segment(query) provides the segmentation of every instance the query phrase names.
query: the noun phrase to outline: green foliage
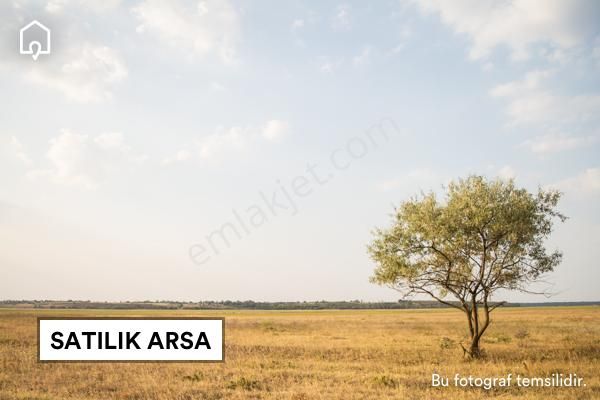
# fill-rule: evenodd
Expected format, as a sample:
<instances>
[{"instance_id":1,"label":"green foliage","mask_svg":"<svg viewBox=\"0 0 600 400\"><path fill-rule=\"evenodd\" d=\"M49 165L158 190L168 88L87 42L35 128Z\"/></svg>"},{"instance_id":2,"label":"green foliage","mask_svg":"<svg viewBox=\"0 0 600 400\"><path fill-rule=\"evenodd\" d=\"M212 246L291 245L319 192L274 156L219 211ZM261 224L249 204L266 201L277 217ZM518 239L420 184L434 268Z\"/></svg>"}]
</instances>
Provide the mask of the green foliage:
<instances>
[{"instance_id":1,"label":"green foliage","mask_svg":"<svg viewBox=\"0 0 600 400\"><path fill-rule=\"evenodd\" d=\"M529 285L555 269L563 257L559 250L547 254L544 244L552 231L554 219L563 221L567 218L555 210L561 195L558 191L540 189L534 194L516 187L513 180L489 180L480 176L471 176L449 184L444 201L439 201L433 192L404 202L396 209L391 227L374 231L375 238L367 248L376 266L371 282L393 287L405 295L426 294L443 304L459 309L466 314L471 342L468 348L461 345L465 354L475 358L483 356L479 344L490 323L490 313L504 302L492 303L491 299L498 289L528 291ZM445 300L449 296L454 297L457 301Z\"/></svg>"},{"instance_id":2,"label":"green foliage","mask_svg":"<svg viewBox=\"0 0 600 400\"><path fill-rule=\"evenodd\" d=\"M395 211L392 227L385 229L377 229L374 233L375 237L367 250L377 266L371 279L374 283L394 286L406 294L425 293L439 300L451 294L461 302L471 293L477 293L477 300L486 299L497 289L525 290L528 284L537 280L544 274L550 272L560 263L562 255L557 251L547 254L543 244L552 231L554 218L564 221L565 217L555 210L561 195L558 191L540 189L534 194L516 187L513 180L489 180L480 176L472 176L449 184L444 201L439 201L434 193L425 194L402 203Z\"/></svg>"}]
</instances>

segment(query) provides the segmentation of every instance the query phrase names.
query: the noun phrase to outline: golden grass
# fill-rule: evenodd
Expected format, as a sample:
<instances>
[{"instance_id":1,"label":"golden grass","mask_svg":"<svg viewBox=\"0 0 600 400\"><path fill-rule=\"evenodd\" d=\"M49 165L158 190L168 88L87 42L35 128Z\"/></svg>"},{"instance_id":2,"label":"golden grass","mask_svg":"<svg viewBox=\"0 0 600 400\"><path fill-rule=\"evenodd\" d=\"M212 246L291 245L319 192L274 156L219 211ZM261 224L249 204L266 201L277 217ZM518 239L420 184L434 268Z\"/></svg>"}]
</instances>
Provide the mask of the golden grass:
<instances>
[{"instance_id":1,"label":"golden grass","mask_svg":"<svg viewBox=\"0 0 600 400\"><path fill-rule=\"evenodd\" d=\"M463 338L465 323L463 315L453 310L327 311L261 312L239 311L216 312L81 310L56 311L32 310L0 310L0 399L296 399L480 399L484 397L503 399L600 399L600 307L571 308L518 308L497 310L483 344L487 357L476 361L466 361L456 343ZM226 364L166 363L59 363L41 364L37 362L36 316L226 316ZM431 376L434 372L451 377L455 374L483 376L503 376L509 373L530 376L548 376L554 372L575 373L585 379L586 388L499 388L488 391L477 388L431 388Z\"/></svg>"}]
</instances>

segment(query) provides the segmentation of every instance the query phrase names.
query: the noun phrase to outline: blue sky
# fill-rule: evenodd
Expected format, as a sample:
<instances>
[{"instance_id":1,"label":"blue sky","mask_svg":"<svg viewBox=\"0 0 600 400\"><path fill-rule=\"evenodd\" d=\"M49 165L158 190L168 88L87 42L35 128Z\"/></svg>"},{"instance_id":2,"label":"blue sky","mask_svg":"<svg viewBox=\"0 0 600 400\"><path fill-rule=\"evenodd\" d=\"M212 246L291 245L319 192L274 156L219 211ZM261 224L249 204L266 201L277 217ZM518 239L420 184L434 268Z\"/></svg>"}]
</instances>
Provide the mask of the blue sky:
<instances>
[{"instance_id":1,"label":"blue sky","mask_svg":"<svg viewBox=\"0 0 600 400\"><path fill-rule=\"evenodd\" d=\"M422 190L437 190L450 180L473 173L516 179L518 184L534 190L539 186L558 188L565 193L561 208L571 219L557 229L548 246L564 250L564 262L551 277L556 300L598 300L600 217L597 204L600 199L599 131L600 126L600 8L595 1L462 1L318 2L140 1L14 0L0 4L0 94L0 231L3 298L174 299L335 300L339 299L396 300L398 293L367 282L374 266L364 251L373 227L386 225L393 205ZM34 18L52 28L52 53L35 60L18 53L18 30ZM528 295L506 294L509 300L539 300ZM268 209L273 197L282 205Z\"/></svg>"}]
</instances>

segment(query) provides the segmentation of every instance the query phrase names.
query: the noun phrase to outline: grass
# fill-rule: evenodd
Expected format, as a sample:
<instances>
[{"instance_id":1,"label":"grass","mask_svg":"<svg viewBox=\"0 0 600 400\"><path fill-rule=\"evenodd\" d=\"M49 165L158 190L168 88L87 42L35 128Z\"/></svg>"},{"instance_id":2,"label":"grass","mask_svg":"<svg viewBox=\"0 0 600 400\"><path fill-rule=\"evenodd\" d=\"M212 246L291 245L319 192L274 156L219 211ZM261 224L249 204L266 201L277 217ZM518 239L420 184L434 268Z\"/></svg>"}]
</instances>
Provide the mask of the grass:
<instances>
[{"instance_id":1,"label":"grass","mask_svg":"<svg viewBox=\"0 0 600 400\"><path fill-rule=\"evenodd\" d=\"M547 307L501 309L496 311L483 343L486 354L485 359L474 361L464 360L458 343L464 339L465 323L463 315L453 310L327 311L260 312L250 311L153 311L75 310L0 310L0 399L170 399L399 399L478 399L485 397L504 399L600 399L600 307ZM40 316L226 316L226 364L166 363L36 363L36 320ZM431 388L431 373L437 373L452 378L456 373L486 377L503 376L509 373L527 376L548 376L554 372L575 373L585 379L586 387L572 388L498 388L488 391L478 388Z\"/></svg>"}]
</instances>

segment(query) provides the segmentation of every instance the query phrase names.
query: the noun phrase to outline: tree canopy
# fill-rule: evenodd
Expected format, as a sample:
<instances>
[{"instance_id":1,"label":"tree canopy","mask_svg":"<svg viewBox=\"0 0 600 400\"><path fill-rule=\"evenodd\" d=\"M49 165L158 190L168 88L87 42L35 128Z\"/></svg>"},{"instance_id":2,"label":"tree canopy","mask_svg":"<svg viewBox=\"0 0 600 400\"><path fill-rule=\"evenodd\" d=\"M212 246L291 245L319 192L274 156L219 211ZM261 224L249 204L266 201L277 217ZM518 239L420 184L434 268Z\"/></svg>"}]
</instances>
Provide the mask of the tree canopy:
<instances>
[{"instance_id":1,"label":"tree canopy","mask_svg":"<svg viewBox=\"0 0 600 400\"><path fill-rule=\"evenodd\" d=\"M471 346L468 351L474 356L479 355L479 339L490 323L490 312L503 303L491 303L492 296L501 289L528 291L531 283L538 281L562 262L562 253L558 251L546 252L545 243L552 231L555 219L563 221L567 218L555 209L562 194L556 191L539 189L536 194L516 187L513 180L489 180L481 176L471 176L449 183L442 201L432 192L402 202L395 210L390 228L375 230L373 242L368 246L368 252L376 264L372 282L393 287L405 295L426 294L442 303L462 310L468 317ZM458 301L449 301L448 297L453 297Z\"/></svg>"}]
</instances>

